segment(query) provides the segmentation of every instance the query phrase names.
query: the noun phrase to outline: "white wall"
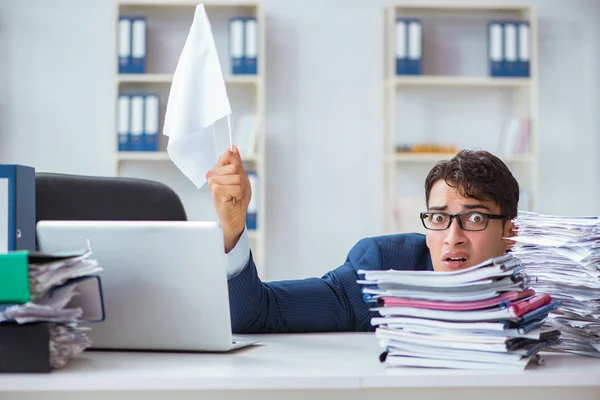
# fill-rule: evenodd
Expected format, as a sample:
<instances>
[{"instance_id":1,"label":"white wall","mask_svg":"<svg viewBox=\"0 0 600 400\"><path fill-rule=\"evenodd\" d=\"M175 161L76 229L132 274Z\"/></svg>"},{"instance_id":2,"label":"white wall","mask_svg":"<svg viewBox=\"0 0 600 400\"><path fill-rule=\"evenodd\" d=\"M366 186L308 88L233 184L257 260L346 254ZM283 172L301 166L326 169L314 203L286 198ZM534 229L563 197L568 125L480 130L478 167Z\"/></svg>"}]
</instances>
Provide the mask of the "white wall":
<instances>
[{"instance_id":1,"label":"white wall","mask_svg":"<svg viewBox=\"0 0 600 400\"><path fill-rule=\"evenodd\" d=\"M112 111L113 59L107 56L112 53L112 33L115 23L111 1L34 0L25 2L10 0L0 0L0 102L2 121L0 128L0 159L4 162L17 162L33 166L39 170L76 172L86 174L112 174L110 158L106 157L113 149L110 135L105 135L112 127Z\"/></svg>"},{"instance_id":2,"label":"white wall","mask_svg":"<svg viewBox=\"0 0 600 400\"><path fill-rule=\"evenodd\" d=\"M267 163L268 167L267 264L270 279L281 279L319 275L341 264L351 246L363 236L378 234L381 224L380 162L382 125L382 53L384 0L266 0L268 52L267 70ZM0 0L0 161L34 165L38 170L106 175L113 174L113 75L114 5L112 0ZM539 212L567 214L600 214L597 152L600 118L598 113L600 80L599 27L600 6L588 0L537 0L540 32L539 129Z\"/></svg>"}]
</instances>

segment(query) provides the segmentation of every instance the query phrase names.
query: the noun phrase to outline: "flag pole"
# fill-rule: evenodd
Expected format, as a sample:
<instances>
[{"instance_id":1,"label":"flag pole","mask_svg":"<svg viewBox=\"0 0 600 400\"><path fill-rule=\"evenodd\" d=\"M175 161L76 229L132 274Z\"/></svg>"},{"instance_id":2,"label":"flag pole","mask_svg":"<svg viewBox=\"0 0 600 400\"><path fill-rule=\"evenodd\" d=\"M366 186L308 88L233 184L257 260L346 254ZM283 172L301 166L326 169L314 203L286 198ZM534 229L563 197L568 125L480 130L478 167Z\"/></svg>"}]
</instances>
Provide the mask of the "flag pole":
<instances>
[{"instance_id":1,"label":"flag pole","mask_svg":"<svg viewBox=\"0 0 600 400\"><path fill-rule=\"evenodd\" d=\"M230 151L234 152L233 151L232 130L231 129L231 127L230 116L228 113L227 118L228 127L229 135L230 147ZM232 199L232 204L235 205L236 203L236 199L234 196Z\"/></svg>"}]
</instances>

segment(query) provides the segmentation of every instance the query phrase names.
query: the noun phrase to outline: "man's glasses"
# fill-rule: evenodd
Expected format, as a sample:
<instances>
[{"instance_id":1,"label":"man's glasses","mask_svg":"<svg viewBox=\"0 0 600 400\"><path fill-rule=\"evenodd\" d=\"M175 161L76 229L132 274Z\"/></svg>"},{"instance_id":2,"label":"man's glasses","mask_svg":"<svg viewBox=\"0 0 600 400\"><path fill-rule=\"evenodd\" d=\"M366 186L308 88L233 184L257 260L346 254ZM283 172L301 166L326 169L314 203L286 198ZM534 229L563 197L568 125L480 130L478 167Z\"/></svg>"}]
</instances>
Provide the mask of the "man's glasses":
<instances>
[{"instance_id":1,"label":"man's glasses","mask_svg":"<svg viewBox=\"0 0 600 400\"><path fill-rule=\"evenodd\" d=\"M510 217L502 215L488 214L474 211L455 214L451 214L444 212L422 212L420 215L421 220L425 228L431 230L445 230L449 228L453 219L456 219L461 229L468 231L481 231L486 229L490 219L506 219Z\"/></svg>"}]
</instances>

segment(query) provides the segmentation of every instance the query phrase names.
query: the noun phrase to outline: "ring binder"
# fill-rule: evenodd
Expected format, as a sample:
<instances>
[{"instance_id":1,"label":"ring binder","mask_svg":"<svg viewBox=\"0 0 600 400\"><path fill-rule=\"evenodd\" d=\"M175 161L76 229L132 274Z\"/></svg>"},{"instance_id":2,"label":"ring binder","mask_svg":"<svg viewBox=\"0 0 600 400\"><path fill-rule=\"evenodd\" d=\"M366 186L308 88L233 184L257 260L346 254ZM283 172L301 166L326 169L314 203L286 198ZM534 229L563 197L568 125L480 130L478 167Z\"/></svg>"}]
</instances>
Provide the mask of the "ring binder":
<instances>
[{"instance_id":1,"label":"ring binder","mask_svg":"<svg viewBox=\"0 0 600 400\"><path fill-rule=\"evenodd\" d=\"M42 322L37 323L19 324L15 322L4 322L0 324L0 372L25 373L36 372L45 373L51 371L50 358L50 323Z\"/></svg>"},{"instance_id":2,"label":"ring binder","mask_svg":"<svg viewBox=\"0 0 600 400\"><path fill-rule=\"evenodd\" d=\"M16 294L0 287L0 291L4 296L0 300L0 372L49 372L53 369L60 368L67 364L72 357L92 345L87 333L91 329L87 324L105 320L105 313L101 279L97 272L102 271L96 260L88 258L93 254L89 251L82 252L53 254L41 252L16 251L0 255L0 269L4 274L0 276L0 284L4 284L5 288L20 282L21 286ZM21 275L18 279L9 279L17 273Z\"/></svg>"}]
</instances>

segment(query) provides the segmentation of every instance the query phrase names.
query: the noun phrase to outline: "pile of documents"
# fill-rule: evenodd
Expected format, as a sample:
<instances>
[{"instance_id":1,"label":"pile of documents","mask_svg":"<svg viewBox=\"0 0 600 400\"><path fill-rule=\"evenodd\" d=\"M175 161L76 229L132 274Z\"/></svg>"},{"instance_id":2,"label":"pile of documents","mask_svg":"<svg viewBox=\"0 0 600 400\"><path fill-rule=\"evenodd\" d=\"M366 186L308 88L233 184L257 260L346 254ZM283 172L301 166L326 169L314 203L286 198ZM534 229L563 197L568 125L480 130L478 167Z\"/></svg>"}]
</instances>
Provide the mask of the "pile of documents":
<instances>
[{"instance_id":1,"label":"pile of documents","mask_svg":"<svg viewBox=\"0 0 600 400\"><path fill-rule=\"evenodd\" d=\"M376 335L384 349L379 357L382 362L391 366L433 367L467 369L523 370L532 359L541 364L540 351L560 343L560 333L557 329L541 327L550 312L560 306L560 301L546 294L537 294L530 286L531 277L524 273L524 267L518 258L508 254L468 268L451 272L386 270L374 271L359 271L365 279L357 281L363 285L364 300L372 303L379 316L372 318L371 322L376 328Z\"/></svg>"},{"instance_id":2,"label":"pile of documents","mask_svg":"<svg viewBox=\"0 0 600 400\"><path fill-rule=\"evenodd\" d=\"M49 365L29 365L24 368L28 371L40 371L64 367L70 359L91 345L88 335L89 328L85 323L104 320L104 308L99 273L102 269L89 251L67 255L51 255L21 251L0 254L0 335L6 343L22 346L23 355L38 342L45 341L45 347L49 353ZM9 373L11 366L10 360L4 359L2 365ZM28 343L15 337L17 333L32 340ZM31 359L44 360L34 354ZM40 325L47 327L46 331L39 329Z\"/></svg>"},{"instance_id":3,"label":"pile of documents","mask_svg":"<svg viewBox=\"0 0 600 400\"><path fill-rule=\"evenodd\" d=\"M554 347L552 351L562 351L591 356L600 357L600 217L569 217L546 215L522 211L514 221L518 231L513 249L513 253L520 258L528 273L537 275L538 279L533 285L536 291L549 294L554 298L561 300L562 306L550 315L546 324L561 329L561 346Z\"/></svg>"}]
</instances>

